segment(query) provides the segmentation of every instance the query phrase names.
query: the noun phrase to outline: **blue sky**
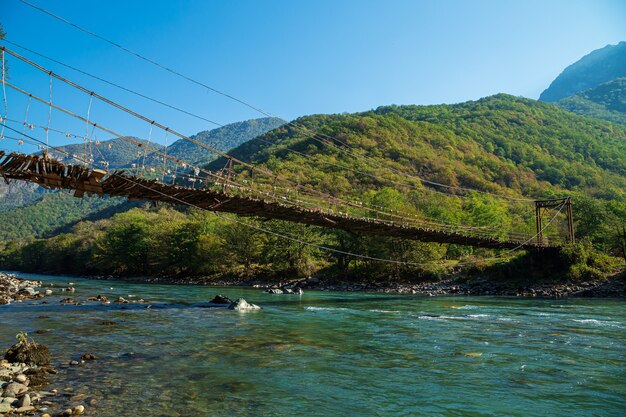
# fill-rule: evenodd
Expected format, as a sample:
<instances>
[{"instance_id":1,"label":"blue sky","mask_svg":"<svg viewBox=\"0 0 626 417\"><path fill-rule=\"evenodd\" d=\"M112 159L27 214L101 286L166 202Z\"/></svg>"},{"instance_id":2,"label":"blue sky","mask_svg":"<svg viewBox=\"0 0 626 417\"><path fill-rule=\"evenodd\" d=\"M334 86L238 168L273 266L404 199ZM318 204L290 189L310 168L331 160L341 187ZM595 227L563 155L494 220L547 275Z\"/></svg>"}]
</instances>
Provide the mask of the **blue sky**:
<instances>
[{"instance_id":1,"label":"blue sky","mask_svg":"<svg viewBox=\"0 0 626 417\"><path fill-rule=\"evenodd\" d=\"M205 83L247 101L275 115L289 119L313 113L336 113L361 111L389 104L438 104L471 100L501 92L535 99L564 68L592 50L626 39L626 2L618 0L510 1L385 0L243 1L74 1L28 0L48 10ZM14 0L1 0L0 19L9 40L125 86L222 123L258 117L258 113L154 67ZM189 135L216 126L161 107L26 53L22 53L49 68ZM92 104L91 118L120 132L145 137L149 128L99 103ZM48 98L48 78L11 59L11 82ZM53 100L85 115L89 99L53 82ZM9 117L24 120L27 101L9 91ZM84 134L85 128L54 113L51 126ZM47 108L31 103L29 121L47 123ZM53 139L59 144L68 139L61 137ZM151 138L163 142L162 136Z\"/></svg>"}]
</instances>

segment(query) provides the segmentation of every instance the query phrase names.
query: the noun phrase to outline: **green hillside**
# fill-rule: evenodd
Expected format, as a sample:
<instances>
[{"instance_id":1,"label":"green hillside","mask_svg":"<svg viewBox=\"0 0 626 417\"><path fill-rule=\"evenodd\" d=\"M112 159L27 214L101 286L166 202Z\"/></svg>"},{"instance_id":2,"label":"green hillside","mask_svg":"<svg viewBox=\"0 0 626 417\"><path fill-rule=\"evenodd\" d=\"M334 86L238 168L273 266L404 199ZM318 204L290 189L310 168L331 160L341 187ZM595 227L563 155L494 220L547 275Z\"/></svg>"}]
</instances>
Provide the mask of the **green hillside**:
<instances>
[{"instance_id":1,"label":"green hillside","mask_svg":"<svg viewBox=\"0 0 626 417\"><path fill-rule=\"evenodd\" d=\"M597 86L597 87L560 100L554 104L566 110L579 114L609 121L615 123L626 124L626 78L619 78Z\"/></svg>"},{"instance_id":2,"label":"green hillside","mask_svg":"<svg viewBox=\"0 0 626 417\"><path fill-rule=\"evenodd\" d=\"M40 199L30 204L0 213L0 240L6 241L15 240L27 240L37 237L43 237L67 231L76 223L83 220L95 220L109 217L117 212L126 210L139 205L135 202L131 203L122 198L93 198L79 199L66 192L44 193Z\"/></svg>"},{"instance_id":3,"label":"green hillside","mask_svg":"<svg viewBox=\"0 0 626 417\"><path fill-rule=\"evenodd\" d=\"M232 151L233 156L265 166L297 183L310 186L327 193L410 212L447 222L477 225L499 224L502 230L530 232L532 226L527 204L518 206L501 199L483 195L462 199L425 191L418 177L444 184L472 188L513 197L550 198L557 196L574 195L577 236L589 239L607 249L615 246L617 237L612 234L610 225L621 225L626 217L626 127L582 117L545 103L501 94L476 101L453 105L421 106L385 106L369 112L347 115L317 115L300 118L295 123L338 139L351 149L351 154L320 143L302 131L287 126L275 130ZM224 160L217 160L208 167L216 169L224 165ZM238 180L251 179L246 171L241 171ZM399 194L397 201L392 201L387 189ZM443 187L426 186L433 191L450 191ZM255 177L253 181L262 182L263 178Z\"/></svg>"},{"instance_id":4,"label":"green hillside","mask_svg":"<svg viewBox=\"0 0 626 417\"><path fill-rule=\"evenodd\" d=\"M300 131L284 126L233 150L231 154L239 158L262 164L284 173L295 181L312 185L328 193L359 195L369 190L404 180L409 174L445 184L462 186L514 196L544 197L567 190L583 192L597 198L622 200L626 193L626 128L601 121L594 121L559 109L549 104L502 94L475 101L453 105L419 106L385 106L372 111L349 115L319 115L300 118L295 123L337 138L351 147L357 154L374 159L374 164L366 164L360 159L321 144ZM377 163L388 165L407 175L401 175L373 165ZM365 176L330 164L336 164L370 174ZM217 159L210 167L217 168L225 163ZM310 157L286 151L287 146Z\"/></svg>"},{"instance_id":5,"label":"green hillside","mask_svg":"<svg viewBox=\"0 0 626 417\"><path fill-rule=\"evenodd\" d=\"M621 77L626 77L626 42L623 41L616 45L607 45L606 47L593 51L565 69L540 96L540 100L550 102L554 102L586 90L594 88L601 84L614 80Z\"/></svg>"},{"instance_id":6,"label":"green hillside","mask_svg":"<svg viewBox=\"0 0 626 417\"><path fill-rule=\"evenodd\" d=\"M358 114L304 116L293 124L279 127L232 150L231 155L266 167L292 181L335 196L346 197L370 207L375 206L442 222L494 228L499 232L515 231L533 236L535 207L526 202L518 202L476 192L422 184L418 177L446 185L466 187L512 197L547 198L572 195L574 203L574 219L578 239L590 242L603 252L625 257L622 230L626 216L626 127L577 115L542 102L502 94L455 105L419 106L386 106ZM69 233L5 252L5 266L53 271L65 268L69 257L74 273L116 273L128 275L167 274L295 274L305 276L322 270L373 276L418 278L435 275L458 260L471 256L493 256L493 251L440 244L403 241L386 238L350 235L344 232L276 221L237 220L227 215L216 217L209 213L163 208L156 210L132 210L102 221L78 223ZM418 263L429 263L430 267L401 266L354 259L260 232L260 227L273 233L297 237L306 241L375 258L397 259ZM258 187L272 187L272 180L236 167L236 181L247 181ZM600 265L591 259L568 273L571 277L600 276ZM549 240L563 231L557 223L546 236ZM225 160L215 160L208 168L220 169ZM40 259L42 264L28 263L24 259ZM323 141L335 141L331 147ZM240 222L252 224L253 230ZM315 138L309 132L318 132Z\"/></svg>"}]
</instances>

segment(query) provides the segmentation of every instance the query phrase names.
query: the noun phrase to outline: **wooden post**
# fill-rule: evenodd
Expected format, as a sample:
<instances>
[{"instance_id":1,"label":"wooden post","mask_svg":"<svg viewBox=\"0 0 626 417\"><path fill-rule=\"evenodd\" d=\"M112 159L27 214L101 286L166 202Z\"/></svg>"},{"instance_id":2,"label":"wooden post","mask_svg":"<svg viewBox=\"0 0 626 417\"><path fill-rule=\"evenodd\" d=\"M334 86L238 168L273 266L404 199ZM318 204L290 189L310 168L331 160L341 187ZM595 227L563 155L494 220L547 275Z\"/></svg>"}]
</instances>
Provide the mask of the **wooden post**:
<instances>
[{"instance_id":1,"label":"wooden post","mask_svg":"<svg viewBox=\"0 0 626 417\"><path fill-rule=\"evenodd\" d=\"M573 213L571 199L570 197L567 198L566 207L567 211L568 231L568 235L570 243L575 243L574 227L573 222Z\"/></svg>"},{"instance_id":2,"label":"wooden post","mask_svg":"<svg viewBox=\"0 0 626 417\"><path fill-rule=\"evenodd\" d=\"M536 238L538 246L543 244L542 230L543 228L542 226L542 222L541 203L538 201L535 202L536 208Z\"/></svg>"}]
</instances>

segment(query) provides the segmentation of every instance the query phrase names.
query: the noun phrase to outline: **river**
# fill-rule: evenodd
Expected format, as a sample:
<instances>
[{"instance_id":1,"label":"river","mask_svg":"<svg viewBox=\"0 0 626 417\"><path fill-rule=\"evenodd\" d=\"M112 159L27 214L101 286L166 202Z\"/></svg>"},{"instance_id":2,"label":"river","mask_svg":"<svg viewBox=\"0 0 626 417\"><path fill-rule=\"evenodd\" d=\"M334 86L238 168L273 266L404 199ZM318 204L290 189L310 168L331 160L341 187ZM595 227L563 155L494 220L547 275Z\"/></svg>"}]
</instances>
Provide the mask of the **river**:
<instances>
[{"instance_id":1,"label":"river","mask_svg":"<svg viewBox=\"0 0 626 417\"><path fill-rule=\"evenodd\" d=\"M0 348L9 348L18 330L24 330L49 347L57 364L80 358L83 353L93 353L99 358L82 366L62 367L52 386L95 399L85 415L102 416L466 416L626 416L626 301L607 299L562 299L558 300L474 297L427 297L309 291L303 295L267 295L256 289L147 284L28 274L18 275L60 287L73 281L79 299L103 293L110 297L134 295L149 300L148 304L106 305L94 302L79 306L60 304L67 293L55 292L46 305L38 301L0 306ZM234 298L242 297L263 307L260 311L241 312L197 306L219 293ZM106 320L117 322L114 326L101 325Z\"/></svg>"}]
</instances>

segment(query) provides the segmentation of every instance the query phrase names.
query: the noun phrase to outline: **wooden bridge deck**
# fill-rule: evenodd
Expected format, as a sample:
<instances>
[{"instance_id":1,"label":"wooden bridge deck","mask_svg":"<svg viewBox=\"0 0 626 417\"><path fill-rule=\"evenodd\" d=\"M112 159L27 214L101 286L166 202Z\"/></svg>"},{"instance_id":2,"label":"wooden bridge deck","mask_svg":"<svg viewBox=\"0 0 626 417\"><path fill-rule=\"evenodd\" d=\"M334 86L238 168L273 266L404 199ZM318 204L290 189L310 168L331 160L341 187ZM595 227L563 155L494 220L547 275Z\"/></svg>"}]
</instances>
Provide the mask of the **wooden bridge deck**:
<instances>
[{"instance_id":1,"label":"wooden bridge deck","mask_svg":"<svg viewBox=\"0 0 626 417\"><path fill-rule=\"evenodd\" d=\"M53 159L37 155L9 154L0 151L0 175L6 180L11 179L22 180L36 183L48 189L62 189L75 190L75 196L83 197L85 193L89 195L107 195L170 203L176 205L187 204L211 211L233 213L242 216L256 216L271 219L277 219L330 228L340 229L354 233L385 236L422 241L466 245L487 248L508 249L518 248L539 250L552 249L556 247L518 240L499 240L492 237L477 236L462 232L443 230L393 221L359 217L322 210L305 208L289 204L244 196L230 195L221 191L197 189L162 183L129 175L123 172L108 173L104 170L92 169L79 165L67 165Z\"/></svg>"}]
</instances>

